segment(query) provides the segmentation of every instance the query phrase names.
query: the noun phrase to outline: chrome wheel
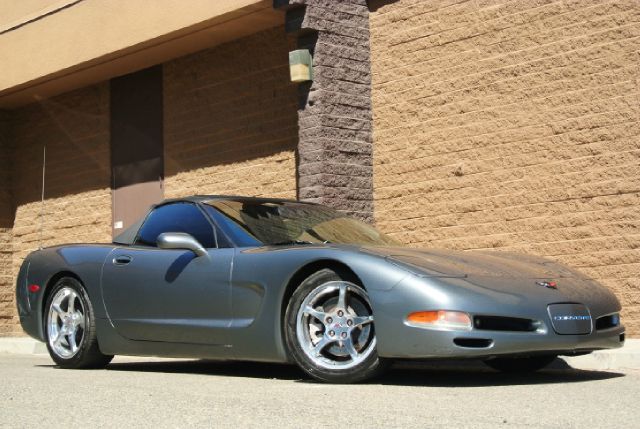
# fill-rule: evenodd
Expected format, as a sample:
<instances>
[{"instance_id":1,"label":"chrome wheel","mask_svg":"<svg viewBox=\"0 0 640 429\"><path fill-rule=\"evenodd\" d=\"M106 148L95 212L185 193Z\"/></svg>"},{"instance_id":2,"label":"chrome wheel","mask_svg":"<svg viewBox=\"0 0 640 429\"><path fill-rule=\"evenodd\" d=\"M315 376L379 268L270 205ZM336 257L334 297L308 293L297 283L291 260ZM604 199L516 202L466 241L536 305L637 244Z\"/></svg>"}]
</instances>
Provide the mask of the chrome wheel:
<instances>
[{"instance_id":1,"label":"chrome wheel","mask_svg":"<svg viewBox=\"0 0 640 429\"><path fill-rule=\"evenodd\" d=\"M344 281L331 281L322 284L311 291L303 301L296 315L296 334L298 342L306 356L315 364L323 368L340 370L354 367L366 360L376 348L376 341L373 324L374 319L368 297L362 288L352 283Z\"/></svg>"},{"instance_id":2,"label":"chrome wheel","mask_svg":"<svg viewBox=\"0 0 640 429\"><path fill-rule=\"evenodd\" d=\"M85 329L85 310L82 301L75 290L69 287L64 287L57 291L52 300L49 308L47 324L48 341L51 349L59 356L66 359L70 358L76 355L83 340Z\"/></svg>"}]
</instances>

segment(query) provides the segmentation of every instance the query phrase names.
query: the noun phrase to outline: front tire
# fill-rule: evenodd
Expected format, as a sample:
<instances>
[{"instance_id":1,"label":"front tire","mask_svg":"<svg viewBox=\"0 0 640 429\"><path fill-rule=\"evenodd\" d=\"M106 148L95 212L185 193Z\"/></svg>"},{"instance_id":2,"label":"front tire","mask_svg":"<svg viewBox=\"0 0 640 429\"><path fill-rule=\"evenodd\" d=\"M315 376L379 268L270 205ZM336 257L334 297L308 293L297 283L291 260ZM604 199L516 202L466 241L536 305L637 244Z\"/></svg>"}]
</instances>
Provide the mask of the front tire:
<instances>
[{"instance_id":1,"label":"front tire","mask_svg":"<svg viewBox=\"0 0 640 429\"><path fill-rule=\"evenodd\" d=\"M84 368L103 368L113 359L113 355L105 355L100 352L96 336L96 328L93 308L88 295L80 282L73 277L63 277L55 284L48 297L46 304L44 318L44 331L47 348L51 357L57 365L63 368L77 369Z\"/></svg>"},{"instance_id":2,"label":"front tire","mask_svg":"<svg viewBox=\"0 0 640 429\"><path fill-rule=\"evenodd\" d=\"M550 364L556 359L557 355L540 355L540 356L501 358L496 358L484 361L485 364L495 370L507 373L531 373L542 369Z\"/></svg>"},{"instance_id":3,"label":"front tire","mask_svg":"<svg viewBox=\"0 0 640 429\"><path fill-rule=\"evenodd\" d=\"M331 269L322 269L306 279L294 293L289 302L285 316L285 339L289 352L299 367L312 377L325 382L340 383L353 383L367 380L381 373L388 363L379 357L376 350L376 340L373 314L367 293L357 280L347 275L340 275Z\"/></svg>"}]
</instances>

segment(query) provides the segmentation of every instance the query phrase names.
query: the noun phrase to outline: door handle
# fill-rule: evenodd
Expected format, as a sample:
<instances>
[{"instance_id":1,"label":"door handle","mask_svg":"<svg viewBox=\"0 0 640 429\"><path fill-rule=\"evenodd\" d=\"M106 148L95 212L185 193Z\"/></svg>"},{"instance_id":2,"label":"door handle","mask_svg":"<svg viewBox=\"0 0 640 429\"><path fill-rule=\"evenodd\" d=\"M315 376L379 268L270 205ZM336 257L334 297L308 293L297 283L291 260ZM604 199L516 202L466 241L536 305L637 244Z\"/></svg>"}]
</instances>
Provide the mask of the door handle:
<instances>
[{"instance_id":1,"label":"door handle","mask_svg":"<svg viewBox=\"0 0 640 429\"><path fill-rule=\"evenodd\" d=\"M113 264L116 265L125 265L129 264L132 260L132 257L127 255L122 255L115 257L113 260Z\"/></svg>"}]
</instances>

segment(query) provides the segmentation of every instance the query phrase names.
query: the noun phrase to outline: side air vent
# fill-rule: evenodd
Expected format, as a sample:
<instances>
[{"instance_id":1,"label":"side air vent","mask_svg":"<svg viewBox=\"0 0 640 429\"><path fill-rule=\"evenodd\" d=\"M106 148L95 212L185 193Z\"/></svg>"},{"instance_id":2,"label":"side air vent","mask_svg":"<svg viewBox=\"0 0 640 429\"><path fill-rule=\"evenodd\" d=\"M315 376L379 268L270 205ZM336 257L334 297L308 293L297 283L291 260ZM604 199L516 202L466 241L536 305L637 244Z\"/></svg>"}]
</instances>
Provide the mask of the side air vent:
<instances>
[{"instance_id":1,"label":"side air vent","mask_svg":"<svg viewBox=\"0 0 640 429\"><path fill-rule=\"evenodd\" d=\"M468 348L487 348L492 346L493 340L489 339L475 338L456 338L452 341L458 346Z\"/></svg>"},{"instance_id":2,"label":"side air vent","mask_svg":"<svg viewBox=\"0 0 640 429\"><path fill-rule=\"evenodd\" d=\"M510 317L494 316L484 316L474 316L474 327L478 330L501 331L524 332L534 332L541 326L541 322L531 319Z\"/></svg>"},{"instance_id":3,"label":"side air vent","mask_svg":"<svg viewBox=\"0 0 640 429\"><path fill-rule=\"evenodd\" d=\"M603 330L612 328L616 327L620 325L620 318L618 313L615 313L597 318L596 323L596 330Z\"/></svg>"}]
</instances>

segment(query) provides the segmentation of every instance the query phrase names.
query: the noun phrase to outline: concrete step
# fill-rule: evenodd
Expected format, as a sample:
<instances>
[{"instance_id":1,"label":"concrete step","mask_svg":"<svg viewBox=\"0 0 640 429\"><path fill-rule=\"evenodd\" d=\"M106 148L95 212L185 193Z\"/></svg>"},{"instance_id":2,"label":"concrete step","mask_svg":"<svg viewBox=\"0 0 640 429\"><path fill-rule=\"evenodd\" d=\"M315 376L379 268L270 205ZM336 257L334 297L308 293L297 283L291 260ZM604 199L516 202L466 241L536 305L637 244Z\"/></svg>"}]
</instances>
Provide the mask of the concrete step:
<instances>
[{"instance_id":1,"label":"concrete step","mask_svg":"<svg viewBox=\"0 0 640 429\"><path fill-rule=\"evenodd\" d=\"M627 339L624 346L619 349L597 351L585 356L571 357L562 357L570 366L578 369L599 370L636 369L640 369L640 339Z\"/></svg>"},{"instance_id":2,"label":"concrete step","mask_svg":"<svg viewBox=\"0 0 640 429\"><path fill-rule=\"evenodd\" d=\"M0 353L23 354L47 354L48 352L45 344L29 337L0 337Z\"/></svg>"}]
</instances>

